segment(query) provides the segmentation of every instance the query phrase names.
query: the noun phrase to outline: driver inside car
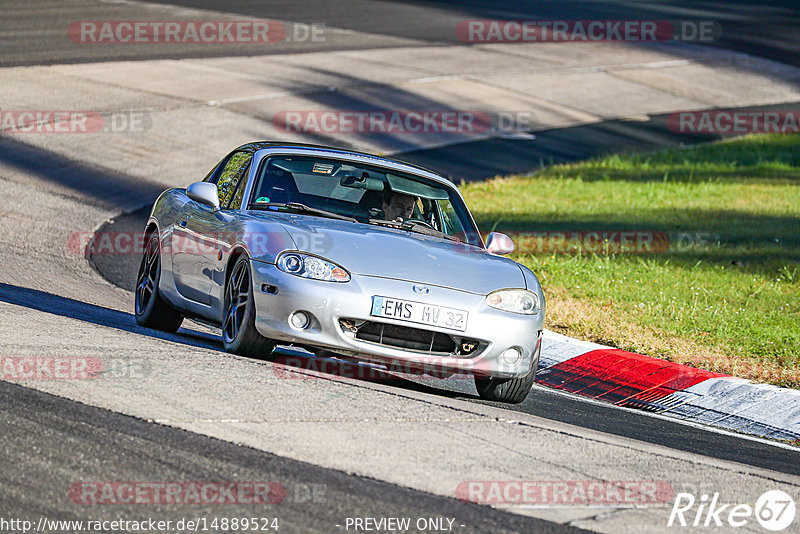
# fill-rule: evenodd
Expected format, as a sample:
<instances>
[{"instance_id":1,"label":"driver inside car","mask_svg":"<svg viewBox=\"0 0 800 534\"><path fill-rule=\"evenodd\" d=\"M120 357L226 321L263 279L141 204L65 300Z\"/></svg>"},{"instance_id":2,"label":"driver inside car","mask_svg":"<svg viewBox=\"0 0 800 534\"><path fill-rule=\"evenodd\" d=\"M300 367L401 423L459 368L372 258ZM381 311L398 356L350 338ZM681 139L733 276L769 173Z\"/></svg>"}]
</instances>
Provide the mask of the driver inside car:
<instances>
[{"instance_id":1,"label":"driver inside car","mask_svg":"<svg viewBox=\"0 0 800 534\"><path fill-rule=\"evenodd\" d=\"M390 192L384 196L382 208L386 220L398 222L402 222L411 218L418 200L418 197L396 192Z\"/></svg>"}]
</instances>

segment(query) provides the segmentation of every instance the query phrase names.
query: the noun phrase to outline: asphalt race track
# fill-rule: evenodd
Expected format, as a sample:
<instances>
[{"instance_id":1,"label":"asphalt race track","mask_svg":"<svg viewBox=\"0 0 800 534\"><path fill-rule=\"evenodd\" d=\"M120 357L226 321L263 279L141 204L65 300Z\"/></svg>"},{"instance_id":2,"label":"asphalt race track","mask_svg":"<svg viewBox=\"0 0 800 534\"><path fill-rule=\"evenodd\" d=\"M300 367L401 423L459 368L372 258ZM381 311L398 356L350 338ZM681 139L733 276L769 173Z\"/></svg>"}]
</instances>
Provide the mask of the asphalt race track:
<instances>
[{"instance_id":1,"label":"asphalt race track","mask_svg":"<svg viewBox=\"0 0 800 534\"><path fill-rule=\"evenodd\" d=\"M342 2L316 2L312 0L284 0L265 2L246 0L172 0L159 3L205 10L263 18L322 24L332 27L358 31L362 34L336 43L334 49L356 49L375 46L375 42L362 35L372 34L395 39L382 42L379 46L400 46L411 41L460 44L452 28L463 19L542 20L664 20L717 21L722 27L722 34L711 45L763 56L787 64L800 65L800 43L797 36L797 27L800 21L797 3L792 0L769 0L755 4L747 0L735 0L722 3L708 0L696 1L691 0L640 2L629 0L602 2L549 0L536 2L492 2L447 0L406 2L357 0ZM119 11L107 3L75 2L66 8L57 0L39 3L45 8L38 12L23 8L25 2L12 0L5 3L6 13L0 27L0 34L26 28L36 44L7 42L0 65L13 65L169 57L205 57L212 55L283 53L295 51L290 44L255 50L244 48L215 52L213 47L191 47L178 52L153 50L150 45L116 48L66 46L63 38L53 30L65 20L108 20L110 11L118 18ZM137 7L131 4L129 13L140 15ZM308 43L302 43L301 51L308 51ZM319 49L331 50L330 43Z\"/></svg>"},{"instance_id":2,"label":"asphalt race track","mask_svg":"<svg viewBox=\"0 0 800 534\"><path fill-rule=\"evenodd\" d=\"M68 155L26 142L25 137L0 136L0 183L14 201L0 208L0 242L5 272L0 281L0 345L5 356L84 357L143 371L99 380L0 383L0 518L115 519L278 516L282 532L338 532L353 517L450 518L456 532L663 532L672 503L587 509L486 506L456 500L456 487L466 480L669 480L674 490L721 492L731 501L753 503L762 492L779 487L799 494L800 449L590 401L536 386L523 404L508 406L479 401L471 381L385 378L354 381L347 373L310 373L302 368L225 355L214 330L188 321L174 336L138 328L130 312L138 255L78 255L63 251L65 228L125 232L141 230L151 202L164 187L162 182L84 162L80 150ZM377 49L461 44L451 29L463 18L715 20L724 30L712 46L800 66L800 10L795 2L774 0L757 6L747 2L535 2L348 2L176 0L162 3L8 0L0 24L0 67L218 57ZM637 150L719 139L719 135L676 135L665 128L666 114L654 113L641 120L618 119L537 131L535 139L486 139L404 151L400 157L464 180L529 170L543 163L576 160L607 152ZM60 32L66 20L196 18L204 9L230 21L242 17L270 18L332 27L329 43L286 42L264 50L240 45L168 47L157 45L110 47L74 44ZM76 502L70 488L80 481L272 481L286 489L285 499L273 506L224 505L88 506ZM123 149L144 162L151 156L147 149L132 142ZM289 352L293 362L307 361L307 356ZM480 164L465 163L479 153ZM64 91L74 83L64 76ZM772 104L747 108L774 109Z\"/></svg>"},{"instance_id":3,"label":"asphalt race track","mask_svg":"<svg viewBox=\"0 0 800 534\"><path fill-rule=\"evenodd\" d=\"M241 481L280 481L285 488L285 499L257 513L279 518L281 528L294 532L331 532L348 517L374 517L385 515L388 510L397 517L449 517L458 525L466 525L462 532L582 532L574 528L440 497L283 458L187 432L152 424L0 381L1 410L4 430L1 440L7 466L16 464L14 471L4 469L1 511L3 515L73 519L83 519L79 514L70 518L58 513L76 476L102 479L109 476L107 465L114 464L113 475L117 480L224 480L234 471ZM198 511L195 507L159 506L143 514L140 506L130 505L96 517L110 520L122 512L132 518L149 516L176 522L184 517L212 516L213 510ZM252 505L225 506L225 516L252 516ZM47 450L47 456L32 457L30 451ZM48 480L48 484L31 487L31 480Z\"/></svg>"}]
</instances>

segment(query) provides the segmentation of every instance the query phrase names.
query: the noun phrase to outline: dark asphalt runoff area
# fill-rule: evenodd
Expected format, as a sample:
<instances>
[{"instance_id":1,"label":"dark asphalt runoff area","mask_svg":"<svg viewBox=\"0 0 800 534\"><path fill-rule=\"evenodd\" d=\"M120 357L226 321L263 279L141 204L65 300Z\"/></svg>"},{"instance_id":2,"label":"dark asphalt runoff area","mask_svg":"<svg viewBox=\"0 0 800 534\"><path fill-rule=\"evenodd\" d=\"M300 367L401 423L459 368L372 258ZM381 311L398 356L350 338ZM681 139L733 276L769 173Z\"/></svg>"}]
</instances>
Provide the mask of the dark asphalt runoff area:
<instances>
[{"instance_id":1,"label":"dark asphalt runoff area","mask_svg":"<svg viewBox=\"0 0 800 534\"><path fill-rule=\"evenodd\" d=\"M767 0L760 2L745 0L656 0L645 2L633 0L615 0L600 2L581 0L541 0L530 2L465 0L395 1L354 0L323 2L312 0L166 0L157 3L209 11L205 19L214 20L214 13L315 24L373 34L434 44L462 44L456 33L456 24L467 19L510 20L625 20L714 22L721 29L720 36L705 44L757 55L796 66L800 65L800 4L794 0ZM356 35L344 42L331 43L287 40L267 45L188 45L184 47L124 44L109 46L75 43L66 35L70 24L77 21L94 20L163 20L165 12L128 2L101 2L90 0L75 0L67 3L60 0L4 0L0 27L0 66L121 60L266 54L366 48L375 44ZM192 15L172 13L169 20L198 20Z\"/></svg>"},{"instance_id":2,"label":"dark asphalt runoff area","mask_svg":"<svg viewBox=\"0 0 800 534\"><path fill-rule=\"evenodd\" d=\"M534 2L463 0L400 1L376 2L365 0L342 2L316 2L312 0L283 0L265 3L242 0L225 1L222 9L220 0L165 0L168 4L240 13L246 15L301 21L321 21L331 26L433 42L460 43L453 28L463 19L514 20L626 20L709 21L717 23L722 31L719 38L707 44L758 55L789 64L800 65L800 39L797 31L800 26L800 4L794 0L768 0L757 2L749 0L656 0L645 2L635 0L585 1L538 0Z\"/></svg>"},{"instance_id":3,"label":"dark asphalt runoff area","mask_svg":"<svg viewBox=\"0 0 800 534\"><path fill-rule=\"evenodd\" d=\"M0 381L0 448L4 464L0 476L0 518L32 521L35 526L39 520L83 520L172 521L223 518L258 518L258 526L268 525L270 531L284 533L345 532L347 518L410 518L412 526L420 518L450 518L455 533L577 533L586 531L451 498L441 497L300 462L177 429L158 425ZM236 504L191 503L178 505L158 503L157 493L151 493L154 504L116 504L113 496L95 505L96 494L84 489L83 483L120 482L240 483L269 483L268 504L249 504L249 495ZM74 527L47 531L79 532L91 529ZM212 532L233 531L237 529L213 528Z\"/></svg>"}]
</instances>

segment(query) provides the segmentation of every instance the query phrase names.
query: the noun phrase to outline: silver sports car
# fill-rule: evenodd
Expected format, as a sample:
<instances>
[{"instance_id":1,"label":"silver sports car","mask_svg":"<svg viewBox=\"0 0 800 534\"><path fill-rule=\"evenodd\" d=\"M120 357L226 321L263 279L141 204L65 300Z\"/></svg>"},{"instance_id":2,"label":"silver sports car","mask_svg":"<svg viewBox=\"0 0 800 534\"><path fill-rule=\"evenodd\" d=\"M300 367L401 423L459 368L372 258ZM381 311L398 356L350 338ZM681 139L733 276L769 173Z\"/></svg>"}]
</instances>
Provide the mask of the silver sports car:
<instances>
[{"instance_id":1,"label":"silver sports car","mask_svg":"<svg viewBox=\"0 0 800 534\"><path fill-rule=\"evenodd\" d=\"M145 247L135 290L135 315L140 325L174 333L185 316L220 325L225 350L242 355L269 357L277 344L299 346L323 356L393 365L440 377L471 373L481 398L503 402L520 402L527 396L535 377L541 345L545 303L540 283L530 269L502 256L515 248L509 237L492 232L484 242L459 191L448 179L426 169L375 155L302 144L255 142L234 149L201 182L163 192L154 204L145 231Z\"/></svg>"}]
</instances>

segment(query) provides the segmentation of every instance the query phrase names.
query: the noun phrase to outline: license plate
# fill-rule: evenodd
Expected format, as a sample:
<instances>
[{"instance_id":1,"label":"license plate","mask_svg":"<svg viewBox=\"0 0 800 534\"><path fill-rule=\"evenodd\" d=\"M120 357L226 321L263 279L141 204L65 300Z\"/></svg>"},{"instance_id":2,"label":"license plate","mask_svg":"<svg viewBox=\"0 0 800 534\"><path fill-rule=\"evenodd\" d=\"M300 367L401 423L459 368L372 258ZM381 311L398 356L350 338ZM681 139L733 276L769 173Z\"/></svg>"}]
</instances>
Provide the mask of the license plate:
<instances>
[{"instance_id":1,"label":"license plate","mask_svg":"<svg viewBox=\"0 0 800 534\"><path fill-rule=\"evenodd\" d=\"M390 318L402 321L439 327L461 331L465 331L467 326L468 312L461 310L440 306L382 296L372 296L371 316Z\"/></svg>"}]
</instances>

